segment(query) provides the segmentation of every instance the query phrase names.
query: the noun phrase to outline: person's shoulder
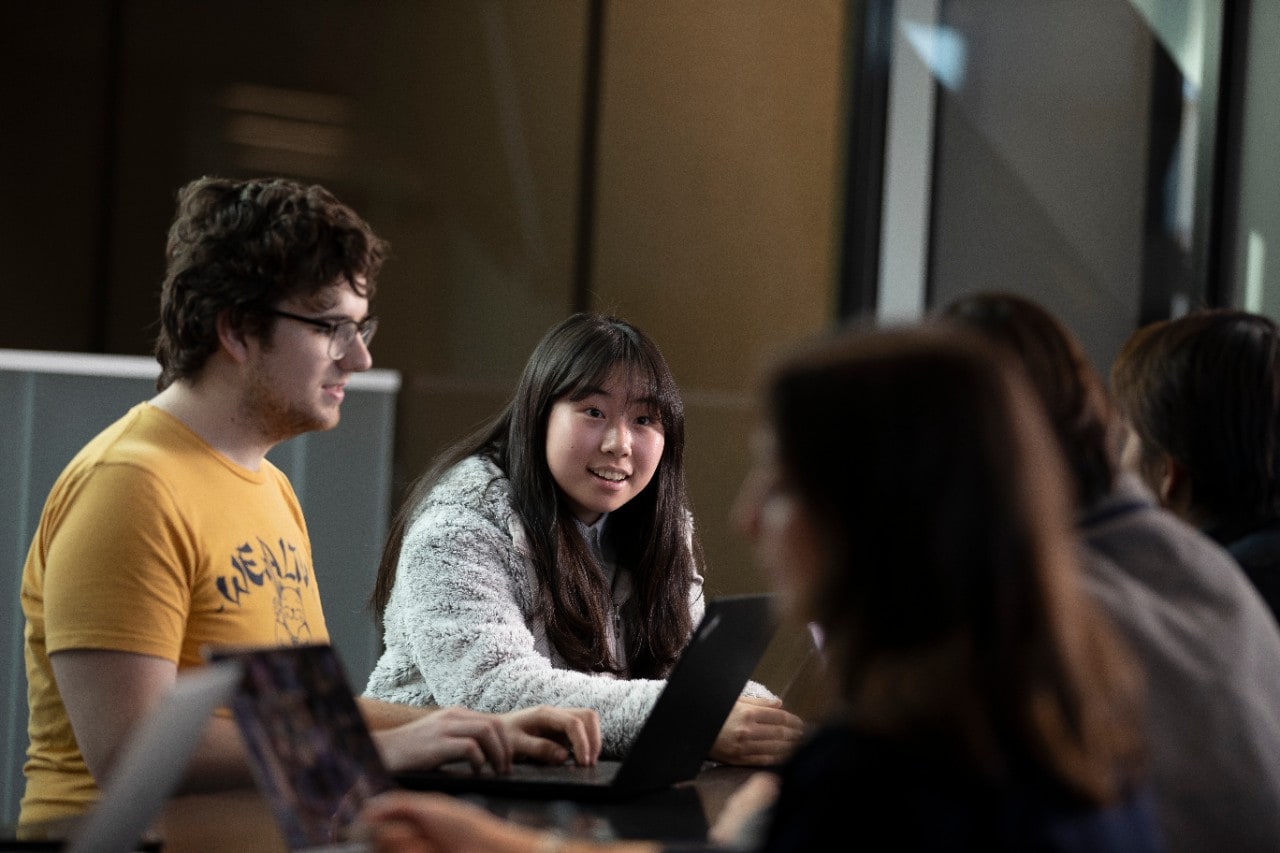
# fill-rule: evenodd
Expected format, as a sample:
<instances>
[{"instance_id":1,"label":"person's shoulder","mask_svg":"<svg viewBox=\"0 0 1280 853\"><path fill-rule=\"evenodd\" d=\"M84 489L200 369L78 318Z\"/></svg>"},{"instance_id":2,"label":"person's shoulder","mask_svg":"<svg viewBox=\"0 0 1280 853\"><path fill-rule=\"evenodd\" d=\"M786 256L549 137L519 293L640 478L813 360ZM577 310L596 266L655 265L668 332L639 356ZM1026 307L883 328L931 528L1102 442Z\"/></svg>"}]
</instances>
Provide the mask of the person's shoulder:
<instances>
[{"instance_id":1,"label":"person's shoulder","mask_svg":"<svg viewBox=\"0 0 1280 853\"><path fill-rule=\"evenodd\" d=\"M462 459L442 472L429 495L430 500L447 500L457 495L481 494L493 487L496 482L508 483L506 474L487 456L477 454Z\"/></svg>"},{"instance_id":2,"label":"person's shoulder","mask_svg":"<svg viewBox=\"0 0 1280 853\"><path fill-rule=\"evenodd\" d=\"M524 539L523 530L511 499L510 483L503 471L489 459L479 456L469 456L450 466L436 478L428 493L413 510L405 532L402 552L439 548L444 542L450 549L479 547L479 543L514 542L519 549Z\"/></svg>"},{"instance_id":3,"label":"person's shoulder","mask_svg":"<svg viewBox=\"0 0 1280 853\"><path fill-rule=\"evenodd\" d=\"M1100 554L1131 577L1156 585L1170 584L1183 592L1190 586L1217 597L1237 598L1242 580L1231 555L1208 536L1168 510L1155 505L1145 491L1135 486L1131 480L1121 479L1113 494L1099 503L1081 524L1087 554ZM1105 570L1109 562L1086 558L1086 569Z\"/></svg>"},{"instance_id":4,"label":"person's shoulder","mask_svg":"<svg viewBox=\"0 0 1280 853\"><path fill-rule=\"evenodd\" d=\"M1093 853L1097 851L1129 851L1133 853L1157 853L1163 848L1154 792L1148 785L1140 784L1120 793L1110 802L1098 804L1086 800L1060 783L1051 783L1022 787L1011 799L1013 808L1006 808L1006 819L1011 826L1024 825L1015 835L1018 847L1028 849L1050 849L1073 853Z\"/></svg>"},{"instance_id":5,"label":"person's shoulder","mask_svg":"<svg viewBox=\"0 0 1280 853\"><path fill-rule=\"evenodd\" d=\"M1097 537L1102 538L1115 531L1126 531L1134 526L1159 514L1159 508L1154 496L1142 481L1133 474L1123 472L1118 474L1109 490L1090 505L1082 512L1078 525L1085 538Z\"/></svg>"},{"instance_id":6,"label":"person's shoulder","mask_svg":"<svg viewBox=\"0 0 1280 853\"><path fill-rule=\"evenodd\" d=\"M117 464L148 467L164 459L165 453L164 445L156 439L157 424L153 421L153 408L144 403L140 403L129 410L86 442L67 465L67 472L92 470L103 465Z\"/></svg>"},{"instance_id":7,"label":"person's shoulder","mask_svg":"<svg viewBox=\"0 0 1280 853\"><path fill-rule=\"evenodd\" d=\"M510 504L511 484L505 472L492 460L486 456L477 454L465 458L445 470L440 476L425 499L424 511L446 507L466 507L479 510L487 515L507 515Z\"/></svg>"},{"instance_id":8,"label":"person's shoulder","mask_svg":"<svg viewBox=\"0 0 1280 853\"><path fill-rule=\"evenodd\" d=\"M102 448L104 461L140 464L162 464L170 460L188 457L193 453L213 456L213 450L186 425L172 415L146 401L136 405L93 440Z\"/></svg>"},{"instance_id":9,"label":"person's shoulder","mask_svg":"<svg viewBox=\"0 0 1280 853\"><path fill-rule=\"evenodd\" d=\"M1227 543L1225 547L1234 559L1247 570L1253 569L1264 570L1270 573L1280 572L1280 521L1273 521Z\"/></svg>"},{"instance_id":10,"label":"person's shoulder","mask_svg":"<svg viewBox=\"0 0 1280 853\"><path fill-rule=\"evenodd\" d=\"M260 470L264 478L283 494L287 495L294 503L299 503L299 498L288 475L269 458L263 458Z\"/></svg>"},{"instance_id":11,"label":"person's shoulder","mask_svg":"<svg viewBox=\"0 0 1280 853\"><path fill-rule=\"evenodd\" d=\"M173 495L166 476L175 463L169 459L163 445L149 436L149 407L145 403L137 405L105 427L83 445L61 470L50 490L41 523L59 524L68 514L95 507L113 508L136 500L149 505Z\"/></svg>"},{"instance_id":12,"label":"person's shoulder","mask_svg":"<svg viewBox=\"0 0 1280 853\"><path fill-rule=\"evenodd\" d=\"M1112 535L1107 542L1087 542L1081 561L1085 587L1141 650L1148 646L1201 644L1201 655L1213 647L1215 657L1228 658L1240 642L1265 648L1280 656L1280 635L1271 629L1272 615L1242 570L1222 547L1163 509L1122 535Z\"/></svg>"},{"instance_id":13,"label":"person's shoulder","mask_svg":"<svg viewBox=\"0 0 1280 853\"><path fill-rule=\"evenodd\" d=\"M1085 587L1123 634L1130 649L1143 661L1156 663L1149 669L1148 690L1155 699L1177 698L1181 721L1201 713L1206 721L1242 719L1228 724L1239 732L1257 727L1240 716L1257 719L1256 710L1273 707L1280 683L1273 663L1280 655L1280 639L1273 612L1228 552L1208 536L1165 509L1155 507L1137 514L1128 523L1116 523L1102 535L1087 537L1082 562ZM1211 709L1197 698L1207 677L1216 684ZM1213 725L1201 726L1206 738L1211 736Z\"/></svg>"}]
</instances>

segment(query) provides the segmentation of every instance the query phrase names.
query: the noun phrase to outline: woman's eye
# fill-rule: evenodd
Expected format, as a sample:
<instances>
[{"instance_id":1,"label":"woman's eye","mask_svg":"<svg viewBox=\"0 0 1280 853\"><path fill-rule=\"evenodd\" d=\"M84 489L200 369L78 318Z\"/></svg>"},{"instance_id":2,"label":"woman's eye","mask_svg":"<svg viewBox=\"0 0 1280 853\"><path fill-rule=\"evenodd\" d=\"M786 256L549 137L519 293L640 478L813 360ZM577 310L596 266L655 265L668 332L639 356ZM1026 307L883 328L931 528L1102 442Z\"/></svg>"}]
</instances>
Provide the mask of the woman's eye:
<instances>
[{"instance_id":1,"label":"woman's eye","mask_svg":"<svg viewBox=\"0 0 1280 853\"><path fill-rule=\"evenodd\" d=\"M658 423L658 419L654 416L650 415L642 415L636 418L636 424L643 426L649 426Z\"/></svg>"},{"instance_id":2,"label":"woman's eye","mask_svg":"<svg viewBox=\"0 0 1280 853\"><path fill-rule=\"evenodd\" d=\"M590 417L595 418L599 418L604 416L602 411L597 408L593 407L588 407L584 412Z\"/></svg>"}]
</instances>

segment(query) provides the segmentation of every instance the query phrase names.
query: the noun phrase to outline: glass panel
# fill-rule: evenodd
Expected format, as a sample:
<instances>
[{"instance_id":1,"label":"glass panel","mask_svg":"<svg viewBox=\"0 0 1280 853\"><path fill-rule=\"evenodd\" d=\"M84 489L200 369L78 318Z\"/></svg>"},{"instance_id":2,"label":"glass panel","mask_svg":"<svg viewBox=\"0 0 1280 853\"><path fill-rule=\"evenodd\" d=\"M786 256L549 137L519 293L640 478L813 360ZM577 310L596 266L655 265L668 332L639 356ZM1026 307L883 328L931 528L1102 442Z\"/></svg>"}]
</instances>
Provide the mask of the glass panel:
<instances>
[{"instance_id":1,"label":"glass panel","mask_svg":"<svg viewBox=\"0 0 1280 853\"><path fill-rule=\"evenodd\" d=\"M1220 10L1217 3L1108 0L1028 3L1023 0L943 0L934 20L900 22L909 47L930 69L937 91L928 300L935 307L973 289L1003 289L1025 293L1055 311L1082 339L1104 371L1123 339L1140 322L1181 313L1206 298L1202 272L1206 192L1202 178L1212 154L1204 142L1216 99L1205 82L1218 48L1206 36Z\"/></svg>"},{"instance_id":2,"label":"glass panel","mask_svg":"<svg viewBox=\"0 0 1280 853\"><path fill-rule=\"evenodd\" d=\"M1234 235L1234 305L1280 318L1280 205L1280 171L1275 168L1276 139L1280 139L1280 114L1274 93L1280 80L1280 53L1274 48L1280 41L1280 2L1254 2L1249 5L1247 63L1244 72L1243 93L1256 93L1245 103L1242 126L1238 232Z\"/></svg>"}]
</instances>

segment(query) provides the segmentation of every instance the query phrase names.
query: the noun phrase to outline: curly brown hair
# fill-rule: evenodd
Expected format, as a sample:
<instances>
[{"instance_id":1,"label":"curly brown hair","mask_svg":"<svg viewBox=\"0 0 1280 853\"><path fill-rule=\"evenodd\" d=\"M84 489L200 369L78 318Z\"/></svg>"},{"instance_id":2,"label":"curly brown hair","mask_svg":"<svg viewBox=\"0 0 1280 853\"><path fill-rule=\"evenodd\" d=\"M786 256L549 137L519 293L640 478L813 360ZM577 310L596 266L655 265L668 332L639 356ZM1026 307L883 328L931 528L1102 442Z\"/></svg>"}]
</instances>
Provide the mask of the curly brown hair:
<instances>
[{"instance_id":1,"label":"curly brown hair","mask_svg":"<svg viewBox=\"0 0 1280 853\"><path fill-rule=\"evenodd\" d=\"M275 322L269 311L283 300L299 297L313 301L336 282L344 281L360 296L371 299L388 246L363 219L324 188L279 178L239 180L205 176L186 185L177 194L177 211L169 232L166 253L166 273L161 292L160 330L154 351L162 369L156 385L161 391L176 380L196 378L218 346L217 317L228 311L232 325L252 334L269 336Z\"/></svg>"}]
</instances>

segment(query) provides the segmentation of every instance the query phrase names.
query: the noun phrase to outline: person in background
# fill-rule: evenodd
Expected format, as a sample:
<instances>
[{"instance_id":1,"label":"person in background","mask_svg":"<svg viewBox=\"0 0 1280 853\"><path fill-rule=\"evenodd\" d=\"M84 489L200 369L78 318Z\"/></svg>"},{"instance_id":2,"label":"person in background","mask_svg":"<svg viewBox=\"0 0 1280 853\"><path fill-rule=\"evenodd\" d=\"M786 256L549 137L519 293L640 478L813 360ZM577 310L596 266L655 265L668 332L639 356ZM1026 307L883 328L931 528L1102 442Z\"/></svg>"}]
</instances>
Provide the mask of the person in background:
<instances>
[{"instance_id":1,"label":"person in background","mask_svg":"<svg viewBox=\"0 0 1280 853\"><path fill-rule=\"evenodd\" d=\"M1137 330L1123 346L1113 365L1112 383L1118 406L1128 427L1124 449L1124 464L1140 474L1164 505L1227 548L1272 610L1280 619L1280 330L1272 319L1240 310L1202 310L1180 318L1154 323Z\"/></svg>"},{"instance_id":2,"label":"person in background","mask_svg":"<svg viewBox=\"0 0 1280 853\"><path fill-rule=\"evenodd\" d=\"M548 331L532 354L509 403L490 423L443 454L417 482L392 524L371 603L384 628L384 652L368 680L367 696L413 705L453 704L497 713L540 703L593 707L600 715L604 755L624 755L657 699L668 673L703 613L700 553L685 492L683 404L669 367L651 338L626 321L597 314L573 314ZM743 764L774 764L783 759L802 735L803 724L774 698L757 691L739 699L710 753L714 760Z\"/></svg>"},{"instance_id":3,"label":"person in background","mask_svg":"<svg viewBox=\"0 0 1280 853\"><path fill-rule=\"evenodd\" d=\"M1032 300L1006 293L975 293L959 298L941 311L942 320L976 332L1012 353L1025 370L1044 407L1073 476L1079 529L1084 545L1085 585L1120 631L1145 672L1147 701L1146 739L1149 746L1149 775L1165 840L1171 850L1280 850L1280 685L1280 636L1266 607L1227 554L1204 535L1162 508L1135 473L1121 473L1118 450L1123 430L1103 382L1076 339L1053 315ZM1166 412L1174 419L1197 410Z\"/></svg>"},{"instance_id":4,"label":"person in background","mask_svg":"<svg viewBox=\"0 0 1280 853\"><path fill-rule=\"evenodd\" d=\"M182 670L201 665L204 645L275 645L328 641L306 522L286 476L264 457L272 447L298 434L335 427L349 379L372 365L369 347L378 323L368 310L386 247L365 222L323 188L279 179L231 180L207 176L182 187L168 241L156 354L161 367L157 396L136 406L90 441L64 469L48 497L23 570L21 590L31 736L20 822L27 825L80 814L92 807L130 729L172 686ZM515 756L594 763L599 750L598 720L590 710L541 708L499 717L456 708L433 712L364 700L361 705L389 767L430 766L459 757L506 771ZM214 719L187 770L184 791L253 785L237 730L229 715Z\"/></svg>"},{"instance_id":5,"label":"person in background","mask_svg":"<svg viewBox=\"0 0 1280 853\"><path fill-rule=\"evenodd\" d=\"M1135 670L1082 588L1070 512L1070 487L1053 435L1026 380L998 351L968 334L937 328L842 333L783 359L768 382L753 469L742 489L735 512L785 615L821 625L834 679L829 721L784 765L762 849L769 851L852 849L1113 851L1160 849L1142 780L1140 684ZM527 851L656 850L658 844L594 845L508 824L466 803L439 796L393 793L372 800L363 817L380 850Z\"/></svg>"}]
</instances>

